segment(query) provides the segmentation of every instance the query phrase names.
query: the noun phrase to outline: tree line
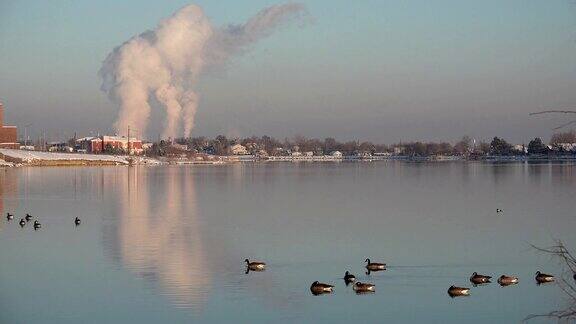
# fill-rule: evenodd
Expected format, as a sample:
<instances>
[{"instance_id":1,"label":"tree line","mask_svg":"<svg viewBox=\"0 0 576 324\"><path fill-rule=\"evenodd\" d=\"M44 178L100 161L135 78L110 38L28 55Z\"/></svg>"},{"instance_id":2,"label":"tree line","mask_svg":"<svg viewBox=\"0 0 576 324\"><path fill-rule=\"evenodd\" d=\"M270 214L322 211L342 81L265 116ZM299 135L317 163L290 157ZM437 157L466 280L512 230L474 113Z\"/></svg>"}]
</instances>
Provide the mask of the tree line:
<instances>
[{"instance_id":1,"label":"tree line","mask_svg":"<svg viewBox=\"0 0 576 324\"><path fill-rule=\"evenodd\" d=\"M455 143L443 142L425 142L419 141L401 142L389 145L375 143L368 141L339 141L330 137L324 139L308 138L300 135L281 140L268 136L252 136L244 138L229 138L223 135L219 135L214 138L201 137L176 138L174 142L186 147L188 152L203 153L217 155L230 155L232 145L240 144L244 146L250 154L287 155L296 151L303 152L311 152L315 155L324 155L338 150L345 155L387 153L410 156L421 156L448 155L461 156L476 155L480 156L487 155L497 155L550 154L566 150L562 143L576 143L576 132L570 131L563 133L557 133L553 135L548 146L539 138L532 139L527 146L517 147L498 137L494 137L489 143L482 141L476 143L468 136L464 136ZM153 155L163 155L177 153L183 149L172 146L172 141L161 141L154 144L148 154Z\"/></svg>"}]
</instances>

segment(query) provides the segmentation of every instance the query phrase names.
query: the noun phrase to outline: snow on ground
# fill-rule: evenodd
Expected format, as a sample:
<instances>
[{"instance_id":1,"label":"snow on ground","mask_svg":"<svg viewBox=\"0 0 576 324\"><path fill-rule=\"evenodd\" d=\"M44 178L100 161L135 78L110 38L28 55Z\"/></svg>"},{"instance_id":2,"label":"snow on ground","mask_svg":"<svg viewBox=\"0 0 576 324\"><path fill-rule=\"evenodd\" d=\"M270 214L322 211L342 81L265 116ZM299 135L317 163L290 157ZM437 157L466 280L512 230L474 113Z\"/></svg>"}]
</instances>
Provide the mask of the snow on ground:
<instances>
[{"instance_id":1,"label":"snow on ground","mask_svg":"<svg viewBox=\"0 0 576 324\"><path fill-rule=\"evenodd\" d=\"M0 149L0 154L16 159L20 159L24 162L43 161L55 161L64 160L68 161L72 160L93 161L102 161L126 164L127 162L125 158L120 156L104 155L86 154L64 153L46 152L32 151L8 149Z\"/></svg>"},{"instance_id":2,"label":"snow on ground","mask_svg":"<svg viewBox=\"0 0 576 324\"><path fill-rule=\"evenodd\" d=\"M13 166L13 164L9 162L3 161L5 160L0 159L0 167L9 167Z\"/></svg>"}]
</instances>

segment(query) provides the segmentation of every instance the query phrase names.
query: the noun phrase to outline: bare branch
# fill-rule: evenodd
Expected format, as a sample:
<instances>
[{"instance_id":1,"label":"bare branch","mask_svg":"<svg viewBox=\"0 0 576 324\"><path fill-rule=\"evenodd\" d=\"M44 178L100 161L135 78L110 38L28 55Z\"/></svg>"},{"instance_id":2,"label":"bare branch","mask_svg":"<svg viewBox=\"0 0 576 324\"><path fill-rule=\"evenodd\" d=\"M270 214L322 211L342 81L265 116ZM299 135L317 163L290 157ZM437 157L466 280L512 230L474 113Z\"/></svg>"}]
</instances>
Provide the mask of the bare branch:
<instances>
[{"instance_id":1,"label":"bare branch","mask_svg":"<svg viewBox=\"0 0 576 324\"><path fill-rule=\"evenodd\" d=\"M528 114L531 115L535 115L551 113L561 113L568 114L573 113L571 114L576 114L576 110L547 110L545 111L535 112Z\"/></svg>"},{"instance_id":2,"label":"bare branch","mask_svg":"<svg viewBox=\"0 0 576 324\"><path fill-rule=\"evenodd\" d=\"M553 129L555 130L563 128L572 124L576 123L576 120L573 120L569 122L561 125L554 128Z\"/></svg>"}]
</instances>

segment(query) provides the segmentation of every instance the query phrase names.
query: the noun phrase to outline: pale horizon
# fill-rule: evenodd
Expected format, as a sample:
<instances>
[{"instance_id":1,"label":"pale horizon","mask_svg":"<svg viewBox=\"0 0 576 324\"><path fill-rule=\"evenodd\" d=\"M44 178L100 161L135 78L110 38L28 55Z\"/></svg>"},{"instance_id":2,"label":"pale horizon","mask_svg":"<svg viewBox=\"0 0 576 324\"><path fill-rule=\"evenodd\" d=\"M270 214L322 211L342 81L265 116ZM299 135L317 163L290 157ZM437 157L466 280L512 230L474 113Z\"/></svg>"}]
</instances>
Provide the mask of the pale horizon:
<instances>
[{"instance_id":1,"label":"pale horizon","mask_svg":"<svg viewBox=\"0 0 576 324\"><path fill-rule=\"evenodd\" d=\"M363 140L389 144L400 141L455 141L464 135L485 141L497 136L514 143L526 143L536 136L547 141L554 132L553 128L563 123L565 116L529 116L530 112L548 109L568 109L576 107L574 65L576 50L575 5L569 1L540 2L524 1L464 3L455 0L426 5L416 1L368 4L339 1L301 1L308 18L284 24L221 66L204 72L197 85L199 101L191 136L217 136L241 137L269 135L280 139L297 135L318 138L333 137L339 140ZM8 1L0 5L0 39L5 46L0 64L0 101L4 103L6 124L18 126L22 138L25 125L32 124L27 132L33 140L44 132L54 139L98 133L113 133L120 107L102 92L98 73L109 52L130 38L155 28L160 22L192 2L201 9L214 27L244 23L261 10L285 2L255 1L240 6L236 2L182 1L116 3L112 1L95 3L89 1L38 3L30 1ZM153 106L147 136L137 135L154 140L164 132L164 110Z\"/></svg>"}]
</instances>

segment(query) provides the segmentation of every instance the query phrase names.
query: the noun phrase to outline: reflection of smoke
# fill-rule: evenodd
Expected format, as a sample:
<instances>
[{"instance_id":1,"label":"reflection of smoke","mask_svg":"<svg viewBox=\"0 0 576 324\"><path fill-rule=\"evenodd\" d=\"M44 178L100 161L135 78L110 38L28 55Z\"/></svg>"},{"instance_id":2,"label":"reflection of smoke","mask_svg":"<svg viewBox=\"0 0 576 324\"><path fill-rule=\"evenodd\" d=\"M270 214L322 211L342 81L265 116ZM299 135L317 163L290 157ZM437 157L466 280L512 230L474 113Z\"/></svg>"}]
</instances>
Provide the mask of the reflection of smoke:
<instances>
[{"instance_id":1,"label":"reflection of smoke","mask_svg":"<svg viewBox=\"0 0 576 324\"><path fill-rule=\"evenodd\" d=\"M144 278L160 284L168 295L179 305L200 308L206 301L211 282L211 277L197 222L195 194L192 181L179 181L177 168L166 168L167 175L162 186L165 190L160 197L150 194L149 177L146 170L128 169L129 177L122 193L118 242L122 261L128 268Z\"/></svg>"},{"instance_id":2,"label":"reflection of smoke","mask_svg":"<svg viewBox=\"0 0 576 324\"><path fill-rule=\"evenodd\" d=\"M274 29L289 18L303 11L303 5L292 4L278 5L264 9L243 25L229 25L222 28L214 28L210 23L199 6L188 5L160 23L157 28L134 37L112 51L105 60L99 73L103 79L102 88L112 99L120 104L120 112L115 125L118 131L124 131L130 124L145 135L151 108L149 98L154 97L166 110L166 122L162 137L176 137L182 122L185 136L189 136L193 127L198 101L198 97L195 87L199 76L206 65L223 65L232 55L240 53L258 40L271 34Z\"/></svg>"}]
</instances>

